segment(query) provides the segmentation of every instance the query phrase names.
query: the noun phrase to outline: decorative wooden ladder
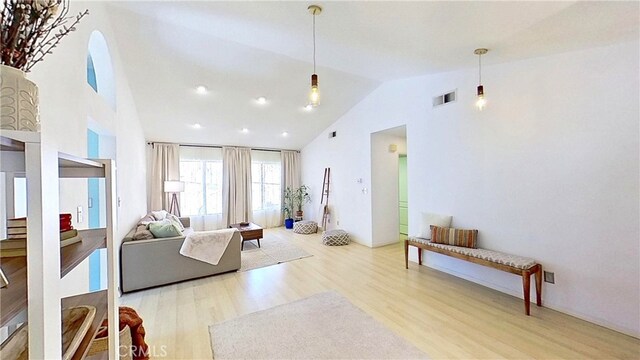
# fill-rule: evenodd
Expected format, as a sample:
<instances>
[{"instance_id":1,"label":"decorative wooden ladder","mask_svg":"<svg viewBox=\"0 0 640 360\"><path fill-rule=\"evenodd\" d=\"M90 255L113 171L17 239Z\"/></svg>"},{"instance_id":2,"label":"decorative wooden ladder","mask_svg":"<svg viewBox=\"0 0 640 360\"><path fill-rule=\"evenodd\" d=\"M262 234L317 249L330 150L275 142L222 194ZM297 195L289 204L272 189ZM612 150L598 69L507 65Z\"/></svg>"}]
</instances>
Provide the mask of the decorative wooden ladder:
<instances>
[{"instance_id":1,"label":"decorative wooden ladder","mask_svg":"<svg viewBox=\"0 0 640 360\"><path fill-rule=\"evenodd\" d=\"M326 227L329 220L329 208L328 208L330 181L330 168L325 168L324 171L323 186L321 200L321 206L323 214L322 217L322 229L326 231Z\"/></svg>"}]
</instances>

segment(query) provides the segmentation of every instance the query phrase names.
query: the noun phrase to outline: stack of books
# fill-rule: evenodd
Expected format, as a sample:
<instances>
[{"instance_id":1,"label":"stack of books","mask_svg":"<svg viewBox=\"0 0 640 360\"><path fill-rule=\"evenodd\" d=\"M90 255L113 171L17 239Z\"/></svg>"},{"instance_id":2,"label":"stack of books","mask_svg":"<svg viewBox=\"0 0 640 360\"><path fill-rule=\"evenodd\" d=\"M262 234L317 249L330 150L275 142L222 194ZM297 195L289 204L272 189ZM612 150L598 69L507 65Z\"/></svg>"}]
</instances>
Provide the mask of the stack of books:
<instances>
[{"instance_id":1,"label":"stack of books","mask_svg":"<svg viewBox=\"0 0 640 360\"><path fill-rule=\"evenodd\" d=\"M81 241L83 239L79 235L77 230L73 228L71 220L72 220L72 214L60 214L60 232L61 248Z\"/></svg>"},{"instance_id":2,"label":"stack of books","mask_svg":"<svg viewBox=\"0 0 640 360\"><path fill-rule=\"evenodd\" d=\"M3 240L0 240L0 257L5 257L26 256L27 222L27 218L24 217L20 218L7 219L7 239ZM72 214L60 214L60 246L63 247L82 241L82 239L77 230L72 227Z\"/></svg>"},{"instance_id":3,"label":"stack of books","mask_svg":"<svg viewBox=\"0 0 640 360\"><path fill-rule=\"evenodd\" d=\"M0 257L7 257L26 256L27 221L25 217L20 218L7 219L7 239L0 241Z\"/></svg>"}]
</instances>

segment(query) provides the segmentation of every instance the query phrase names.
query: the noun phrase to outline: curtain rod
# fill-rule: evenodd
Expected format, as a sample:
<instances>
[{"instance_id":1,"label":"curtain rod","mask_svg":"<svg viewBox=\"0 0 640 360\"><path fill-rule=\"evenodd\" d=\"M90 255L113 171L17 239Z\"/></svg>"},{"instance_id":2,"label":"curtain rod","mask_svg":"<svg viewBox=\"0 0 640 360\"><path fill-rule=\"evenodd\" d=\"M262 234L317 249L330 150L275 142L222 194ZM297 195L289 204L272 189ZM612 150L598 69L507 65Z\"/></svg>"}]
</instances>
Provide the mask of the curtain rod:
<instances>
[{"instance_id":1,"label":"curtain rod","mask_svg":"<svg viewBox=\"0 0 640 360\"><path fill-rule=\"evenodd\" d=\"M214 148L218 148L222 149L223 145L214 145L194 144L176 144L182 147L193 147ZM277 149L269 148L256 148L250 147L251 150L262 151L275 152L288 151L301 152L298 150ZM157 143L158 144L174 144L176 143L155 142L151 141L146 143L148 144L146 145L151 145L152 146ZM235 146L228 146L231 147L237 147ZM228 147L225 144L224 147Z\"/></svg>"}]
</instances>

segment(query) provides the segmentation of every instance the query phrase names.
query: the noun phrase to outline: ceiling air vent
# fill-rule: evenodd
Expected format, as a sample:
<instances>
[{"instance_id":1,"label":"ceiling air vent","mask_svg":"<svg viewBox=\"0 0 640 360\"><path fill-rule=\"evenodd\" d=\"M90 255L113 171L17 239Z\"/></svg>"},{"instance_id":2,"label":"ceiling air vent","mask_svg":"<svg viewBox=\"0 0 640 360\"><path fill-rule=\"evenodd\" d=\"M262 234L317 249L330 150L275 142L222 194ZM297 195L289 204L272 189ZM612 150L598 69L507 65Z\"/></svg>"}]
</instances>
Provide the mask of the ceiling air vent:
<instances>
[{"instance_id":1,"label":"ceiling air vent","mask_svg":"<svg viewBox=\"0 0 640 360\"><path fill-rule=\"evenodd\" d=\"M333 138L337 136L337 132L335 131L331 131L333 132L329 132L328 137L329 138Z\"/></svg>"},{"instance_id":2,"label":"ceiling air vent","mask_svg":"<svg viewBox=\"0 0 640 360\"><path fill-rule=\"evenodd\" d=\"M438 106L446 104L451 102L455 102L456 100L456 90L454 90L454 91L434 97L433 100L433 106L434 108Z\"/></svg>"}]
</instances>

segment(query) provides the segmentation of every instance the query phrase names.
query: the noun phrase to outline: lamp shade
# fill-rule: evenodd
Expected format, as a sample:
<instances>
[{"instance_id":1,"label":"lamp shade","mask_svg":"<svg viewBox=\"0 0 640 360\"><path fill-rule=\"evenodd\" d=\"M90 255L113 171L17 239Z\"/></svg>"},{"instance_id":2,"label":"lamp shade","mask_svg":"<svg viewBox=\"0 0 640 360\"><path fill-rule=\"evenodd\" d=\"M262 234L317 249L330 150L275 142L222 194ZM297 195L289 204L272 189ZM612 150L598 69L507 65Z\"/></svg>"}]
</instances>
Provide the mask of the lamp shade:
<instances>
[{"instance_id":1,"label":"lamp shade","mask_svg":"<svg viewBox=\"0 0 640 360\"><path fill-rule=\"evenodd\" d=\"M184 192L185 187L185 183L181 181L165 181L164 184L164 192L167 193L173 193Z\"/></svg>"}]
</instances>

